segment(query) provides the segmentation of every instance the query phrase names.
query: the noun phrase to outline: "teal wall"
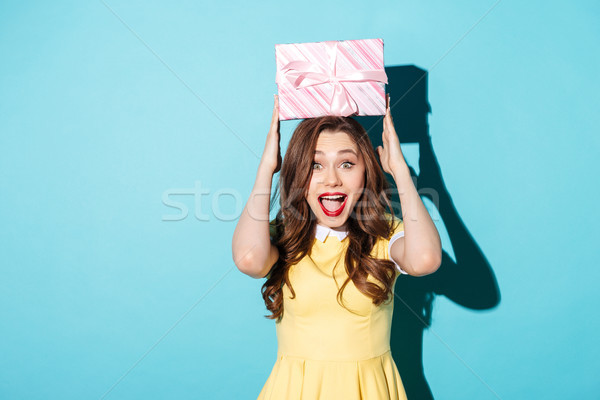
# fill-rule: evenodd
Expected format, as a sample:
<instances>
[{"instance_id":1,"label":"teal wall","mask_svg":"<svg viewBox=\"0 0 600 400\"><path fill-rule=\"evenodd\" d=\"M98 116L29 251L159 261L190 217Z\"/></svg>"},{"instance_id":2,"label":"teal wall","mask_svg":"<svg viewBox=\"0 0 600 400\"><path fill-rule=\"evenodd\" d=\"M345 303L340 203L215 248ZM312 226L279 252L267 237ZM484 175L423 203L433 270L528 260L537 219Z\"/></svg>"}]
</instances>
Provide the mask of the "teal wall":
<instances>
[{"instance_id":1,"label":"teal wall","mask_svg":"<svg viewBox=\"0 0 600 400\"><path fill-rule=\"evenodd\" d=\"M164 398L251 399L257 396L276 358L276 335L259 293L262 280L254 280L238 272L231 259L231 238L240 209L251 189L271 114L275 72L274 44L379 37L385 40L385 66L414 65L428 72L429 130L447 190L464 225L490 265L500 298L497 305L475 310L438 293L432 303L431 327L423 332L422 367L435 399L597 399L600 351L597 338L598 270L597 222L599 132L600 6L591 0L574 3L540 1L326 2L131 2L108 0L87 2L3 2L0 6L0 258L0 399ZM456 258L444 221L436 217L448 255ZM418 172L418 147L405 145L406 157ZM478 291L477 280L467 279L457 287L465 294ZM281 123L284 148L296 123ZM428 203L433 216L441 213Z\"/></svg>"}]
</instances>

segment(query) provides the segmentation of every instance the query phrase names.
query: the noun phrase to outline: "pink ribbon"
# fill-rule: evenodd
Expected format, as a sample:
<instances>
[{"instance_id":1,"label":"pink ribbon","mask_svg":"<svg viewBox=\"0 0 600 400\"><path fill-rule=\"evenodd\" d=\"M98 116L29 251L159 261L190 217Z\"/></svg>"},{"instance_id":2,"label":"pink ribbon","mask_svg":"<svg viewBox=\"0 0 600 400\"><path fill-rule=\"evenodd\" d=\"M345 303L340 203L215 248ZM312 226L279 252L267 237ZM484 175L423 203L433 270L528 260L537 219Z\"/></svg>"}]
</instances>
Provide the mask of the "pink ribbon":
<instances>
[{"instance_id":1,"label":"pink ribbon","mask_svg":"<svg viewBox=\"0 0 600 400\"><path fill-rule=\"evenodd\" d=\"M324 42L330 55L329 68L330 69L326 70L316 63L308 61L292 61L285 65L277 76L276 82L280 83L281 79L285 78L297 89L329 83L333 85L333 93L330 103L330 114L337 116L346 116L353 115L358 113L358 106L345 87L343 82L358 82L375 81L382 82L387 84L387 75L383 69L373 70L357 70L346 72L337 72L336 67L338 48L338 41Z\"/></svg>"}]
</instances>

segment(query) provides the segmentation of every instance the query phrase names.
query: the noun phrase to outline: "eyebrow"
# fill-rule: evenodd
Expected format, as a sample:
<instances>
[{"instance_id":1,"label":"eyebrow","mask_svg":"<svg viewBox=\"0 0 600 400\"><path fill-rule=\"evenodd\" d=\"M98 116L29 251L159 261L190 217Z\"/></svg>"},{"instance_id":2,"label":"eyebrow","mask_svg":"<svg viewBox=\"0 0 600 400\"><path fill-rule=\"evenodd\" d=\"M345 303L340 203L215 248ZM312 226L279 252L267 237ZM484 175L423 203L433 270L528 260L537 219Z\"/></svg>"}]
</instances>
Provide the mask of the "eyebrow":
<instances>
[{"instance_id":1,"label":"eyebrow","mask_svg":"<svg viewBox=\"0 0 600 400\"><path fill-rule=\"evenodd\" d=\"M342 149L337 152L338 156L340 154L351 153L358 157L358 156L354 150L352 149ZM315 150L315 155L324 155L324 152L317 150Z\"/></svg>"}]
</instances>

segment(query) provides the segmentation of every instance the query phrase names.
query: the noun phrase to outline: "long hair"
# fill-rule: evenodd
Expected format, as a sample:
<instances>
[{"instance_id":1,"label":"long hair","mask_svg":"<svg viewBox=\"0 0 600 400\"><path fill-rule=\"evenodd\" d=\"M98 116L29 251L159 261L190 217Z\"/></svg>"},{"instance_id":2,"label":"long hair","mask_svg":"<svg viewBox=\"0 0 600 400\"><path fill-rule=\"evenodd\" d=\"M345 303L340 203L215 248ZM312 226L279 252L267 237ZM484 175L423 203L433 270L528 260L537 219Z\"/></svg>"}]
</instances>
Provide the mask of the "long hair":
<instances>
[{"instance_id":1,"label":"long hair","mask_svg":"<svg viewBox=\"0 0 600 400\"><path fill-rule=\"evenodd\" d=\"M273 205L279 189L280 207L275 220L276 234L272 241L279 251L279 259L269 273L261 291L267 309L273 313L266 318L281 320L283 316L283 285L286 283L295 299L295 293L288 277L289 268L298 262L309 253L314 240L316 218L305 198L311 178L313 158L320 133L325 130L346 132L355 143L365 163L364 189L348 219L348 235L349 243L345 258L345 266L348 277L339 289L337 296L338 303L343 306L342 292L351 280L361 293L372 298L375 305L379 305L388 299L391 293L396 271L393 261L373 258L370 254L378 238L390 238L393 226L393 209L389 200L388 184L376 158L372 144L362 125L352 118L328 116L304 120L298 125L291 138L281 168L278 185L272 199ZM367 281L368 274L382 285ZM392 217L388 220L385 216L387 208Z\"/></svg>"}]
</instances>

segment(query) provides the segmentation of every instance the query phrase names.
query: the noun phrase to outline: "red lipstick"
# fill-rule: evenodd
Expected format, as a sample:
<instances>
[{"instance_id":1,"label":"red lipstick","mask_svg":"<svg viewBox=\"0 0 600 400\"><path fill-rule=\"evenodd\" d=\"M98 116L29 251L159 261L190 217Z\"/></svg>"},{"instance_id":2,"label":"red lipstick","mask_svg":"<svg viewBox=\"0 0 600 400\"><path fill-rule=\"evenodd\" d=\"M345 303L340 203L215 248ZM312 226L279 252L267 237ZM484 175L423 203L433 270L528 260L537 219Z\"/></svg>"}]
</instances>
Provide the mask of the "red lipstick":
<instances>
[{"instance_id":1,"label":"red lipstick","mask_svg":"<svg viewBox=\"0 0 600 400\"><path fill-rule=\"evenodd\" d=\"M322 209L326 216L333 217L339 216L342 212L345 206L348 197L345 193L337 192L327 192L318 196L318 200L320 205ZM325 197L324 196L328 197L343 196L343 201L338 209L334 211L331 211L324 207L322 203L322 197Z\"/></svg>"}]
</instances>

